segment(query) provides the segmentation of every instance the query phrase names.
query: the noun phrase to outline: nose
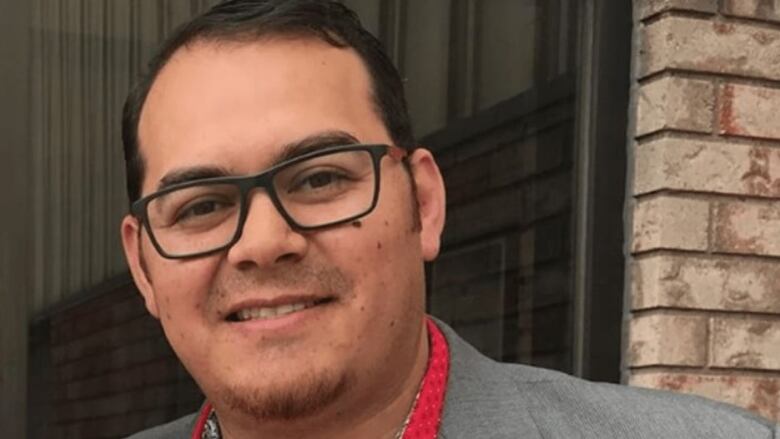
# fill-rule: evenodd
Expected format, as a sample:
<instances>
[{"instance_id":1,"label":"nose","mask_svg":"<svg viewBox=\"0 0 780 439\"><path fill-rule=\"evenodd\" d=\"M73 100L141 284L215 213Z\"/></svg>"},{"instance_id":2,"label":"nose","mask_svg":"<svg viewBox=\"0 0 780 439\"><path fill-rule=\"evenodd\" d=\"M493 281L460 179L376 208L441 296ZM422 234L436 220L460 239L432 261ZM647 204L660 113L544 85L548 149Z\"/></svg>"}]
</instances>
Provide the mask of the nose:
<instances>
[{"instance_id":1,"label":"nose","mask_svg":"<svg viewBox=\"0 0 780 439\"><path fill-rule=\"evenodd\" d=\"M257 191L249 195L246 219L240 239L228 250L227 257L228 262L236 266L245 268L251 266L266 267L281 263L299 261L305 254L308 247L308 242L305 236L293 230L276 208L267 193L263 191Z\"/></svg>"}]
</instances>

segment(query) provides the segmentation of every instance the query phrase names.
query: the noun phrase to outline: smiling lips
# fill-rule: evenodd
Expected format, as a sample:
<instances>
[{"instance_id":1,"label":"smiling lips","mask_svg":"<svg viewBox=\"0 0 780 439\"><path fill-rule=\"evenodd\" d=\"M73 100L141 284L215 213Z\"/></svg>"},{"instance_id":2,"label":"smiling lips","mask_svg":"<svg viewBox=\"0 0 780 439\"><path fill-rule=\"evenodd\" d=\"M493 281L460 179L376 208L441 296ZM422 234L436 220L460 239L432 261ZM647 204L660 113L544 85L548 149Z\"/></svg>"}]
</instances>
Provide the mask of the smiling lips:
<instances>
[{"instance_id":1,"label":"smiling lips","mask_svg":"<svg viewBox=\"0 0 780 439\"><path fill-rule=\"evenodd\" d=\"M288 299L280 300L273 300L277 303L257 304L242 306L236 311L229 314L227 320L233 322L243 322L253 320L266 320L287 315L317 306L332 302L334 300L332 297L318 298L309 298Z\"/></svg>"}]
</instances>

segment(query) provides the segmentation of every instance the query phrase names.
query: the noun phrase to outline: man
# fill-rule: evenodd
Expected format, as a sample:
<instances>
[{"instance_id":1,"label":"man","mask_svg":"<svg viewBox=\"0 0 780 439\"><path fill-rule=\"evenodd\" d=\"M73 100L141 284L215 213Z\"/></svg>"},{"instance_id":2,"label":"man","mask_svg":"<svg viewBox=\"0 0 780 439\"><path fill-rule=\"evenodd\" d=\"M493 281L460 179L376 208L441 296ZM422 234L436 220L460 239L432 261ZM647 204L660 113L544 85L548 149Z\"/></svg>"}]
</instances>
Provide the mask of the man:
<instances>
[{"instance_id":1,"label":"man","mask_svg":"<svg viewBox=\"0 0 780 439\"><path fill-rule=\"evenodd\" d=\"M500 365L480 355L443 324L425 317L423 263L436 257L445 214L445 192L433 155L414 144L399 75L372 36L361 28L356 16L338 3L314 0L239 0L223 3L185 25L162 47L149 72L127 99L122 127L132 213L122 221L121 232L128 263L150 313L159 319L170 344L208 399L198 413L137 435L141 438L545 438L558 437L771 438L778 432L771 423L736 409L695 398L586 382L558 373L514 365Z\"/></svg>"}]
</instances>

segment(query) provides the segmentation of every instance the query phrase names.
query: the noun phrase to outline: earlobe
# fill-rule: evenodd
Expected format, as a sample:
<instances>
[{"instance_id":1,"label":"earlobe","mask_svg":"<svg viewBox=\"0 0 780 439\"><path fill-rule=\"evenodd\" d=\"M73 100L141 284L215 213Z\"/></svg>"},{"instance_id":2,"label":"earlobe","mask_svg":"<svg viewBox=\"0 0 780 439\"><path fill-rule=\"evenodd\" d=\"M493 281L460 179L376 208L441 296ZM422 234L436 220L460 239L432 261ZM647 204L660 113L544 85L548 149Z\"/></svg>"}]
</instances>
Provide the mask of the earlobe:
<instances>
[{"instance_id":1,"label":"earlobe","mask_svg":"<svg viewBox=\"0 0 780 439\"><path fill-rule=\"evenodd\" d=\"M420 223L420 239L423 256L426 261L432 261L438 255L440 246L440 238L444 227L446 207L446 196L442 175L430 151L420 148L414 151L410 158L410 163L414 182L416 186L416 192Z\"/></svg>"},{"instance_id":2,"label":"earlobe","mask_svg":"<svg viewBox=\"0 0 780 439\"><path fill-rule=\"evenodd\" d=\"M145 269L142 261L140 224L137 219L128 214L123 220L121 224L121 233L123 248L130 271L135 283L144 299L147 310L156 318L159 318L159 311L151 282Z\"/></svg>"}]
</instances>

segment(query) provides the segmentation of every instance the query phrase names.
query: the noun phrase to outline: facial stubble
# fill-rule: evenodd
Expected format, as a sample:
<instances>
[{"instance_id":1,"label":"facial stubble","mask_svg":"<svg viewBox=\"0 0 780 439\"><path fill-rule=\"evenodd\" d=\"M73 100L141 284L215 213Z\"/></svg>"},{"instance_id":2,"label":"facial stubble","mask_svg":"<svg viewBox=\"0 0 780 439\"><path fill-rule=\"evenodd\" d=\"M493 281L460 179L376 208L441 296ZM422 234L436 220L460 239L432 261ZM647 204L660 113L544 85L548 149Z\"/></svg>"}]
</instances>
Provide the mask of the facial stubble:
<instances>
[{"instance_id":1,"label":"facial stubble","mask_svg":"<svg viewBox=\"0 0 780 439\"><path fill-rule=\"evenodd\" d=\"M355 379L348 367L341 371L329 369L316 370L317 364L301 364L302 371L295 378L289 378L284 382L279 381L260 387L253 383L227 383L216 397L229 409L260 422L265 421L288 421L313 416L336 401L351 388ZM354 285L340 270L332 267L288 266L270 273L266 271L261 272L242 273L224 280L209 296L213 298L218 298L237 291L256 291L262 288L276 288L289 291L315 291L335 293L337 302L353 295ZM259 376L265 372L259 368L256 372Z\"/></svg>"}]
</instances>

